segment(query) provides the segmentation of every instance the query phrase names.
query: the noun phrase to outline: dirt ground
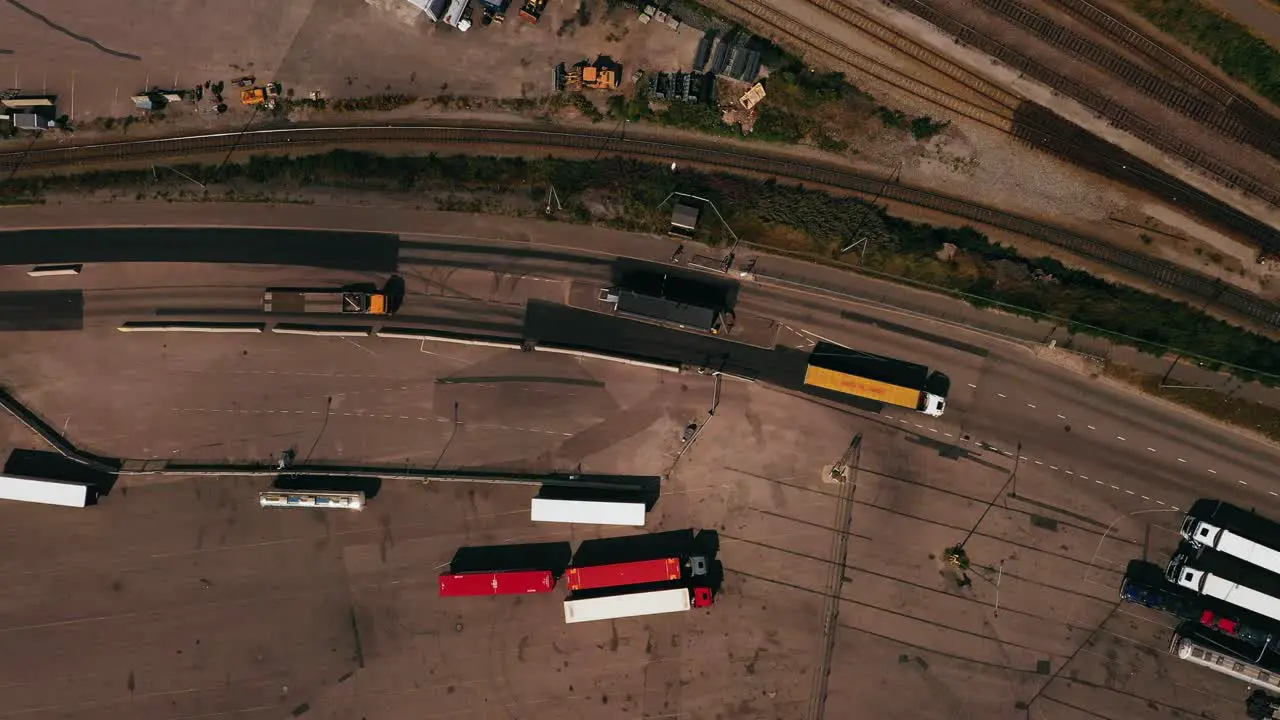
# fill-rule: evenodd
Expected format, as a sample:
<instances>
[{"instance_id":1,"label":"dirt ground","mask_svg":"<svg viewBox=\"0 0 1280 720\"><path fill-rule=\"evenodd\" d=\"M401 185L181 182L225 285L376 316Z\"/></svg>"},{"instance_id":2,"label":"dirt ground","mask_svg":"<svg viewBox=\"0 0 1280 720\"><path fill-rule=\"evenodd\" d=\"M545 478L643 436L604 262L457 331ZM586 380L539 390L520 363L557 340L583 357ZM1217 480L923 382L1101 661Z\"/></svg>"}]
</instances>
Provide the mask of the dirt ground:
<instances>
[{"instance_id":1,"label":"dirt ground","mask_svg":"<svg viewBox=\"0 0 1280 720\"><path fill-rule=\"evenodd\" d=\"M60 109L79 121L132 114L129 97L149 87L184 88L252 73L261 82L279 80L301 97L317 89L329 98L399 93L428 97L443 93L500 97L541 96L553 91L553 66L607 54L623 64L626 75L639 68L672 69L690 66L700 32L641 24L621 7L606 19L604 5L589 1L591 19L585 27L574 20L577 3L551 2L538 25L524 23L513 10L507 23L484 26L478 20L468 33L430 23L424 16L410 25L395 11L381 10L360 0L291 0L285 3L241 0L213 5L191 3L106 9L99 3L50 3L33 0L24 5L46 17L44 22L12 5L0 9L0 21L16 30L10 54L0 55L0 77L29 93L58 94ZM47 69L50 58L59 58L56 72Z\"/></svg>"}]
</instances>

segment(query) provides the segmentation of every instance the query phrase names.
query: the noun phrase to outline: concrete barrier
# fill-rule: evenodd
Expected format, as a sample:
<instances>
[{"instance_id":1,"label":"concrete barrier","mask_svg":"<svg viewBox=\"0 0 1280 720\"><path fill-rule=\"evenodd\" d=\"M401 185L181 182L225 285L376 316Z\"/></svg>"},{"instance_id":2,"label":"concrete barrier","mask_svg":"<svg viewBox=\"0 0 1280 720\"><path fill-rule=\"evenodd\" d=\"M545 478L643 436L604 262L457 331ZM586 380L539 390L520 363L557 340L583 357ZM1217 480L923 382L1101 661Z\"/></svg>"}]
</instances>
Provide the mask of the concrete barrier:
<instances>
[{"instance_id":1,"label":"concrete barrier","mask_svg":"<svg viewBox=\"0 0 1280 720\"><path fill-rule=\"evenodd\" d=\"M521 342L440 335L427 331L410 328L385 328L375 331L374 335L379 338L422 340L474 346L519 350L523 350L523 346Z\"/></svg>"},{"instance_id":2,"label":"concrete barrier","mask_svg":"<svg viewBox=\"0 0 1280 720\"><path fill-rule=\"evenodd\" d=\"M185 323L140 321L138 322L126 322L116 329L121 332L190 332L213 333L262 333L265 329L265 324L259 323L211 323L191 322Z\"/></svg>"},{"instance_id":3,"label":"concrete barrier","mask_svg":"<svg viewBox=\"0 0 1280 720\"><path fill-rule=\"evenodd\" d=\"M272 327L272 332L279 334L302 335L325 337L369 337L372 333L371 328L313 326L297 325L277 325Z\"/></svg>"},{"instance_id":4,"label":"concrete barrier","mask_svg":"<svg viewBox=\"0 0 1280 720\"><path fill-rule=\"evenodd\" d=\"M65 265L52 265L36 266L26 274L32 277L65 276L68 275L79 275L83 266L79 264L69 264Z\"/></svg>"},{"instance_id":5,"label":"concrete barrier","mask_svg":"<svg viewBox=\"0 0 1280 720\"><path fill-rule=\"evenodd\" d=\"M628 357L611 355L569 348L537 345L535 351L569 355L579 357L603 360L674 373L678 373L682 370L680 365L634 359Z\"/></svg>"}]
</instances>

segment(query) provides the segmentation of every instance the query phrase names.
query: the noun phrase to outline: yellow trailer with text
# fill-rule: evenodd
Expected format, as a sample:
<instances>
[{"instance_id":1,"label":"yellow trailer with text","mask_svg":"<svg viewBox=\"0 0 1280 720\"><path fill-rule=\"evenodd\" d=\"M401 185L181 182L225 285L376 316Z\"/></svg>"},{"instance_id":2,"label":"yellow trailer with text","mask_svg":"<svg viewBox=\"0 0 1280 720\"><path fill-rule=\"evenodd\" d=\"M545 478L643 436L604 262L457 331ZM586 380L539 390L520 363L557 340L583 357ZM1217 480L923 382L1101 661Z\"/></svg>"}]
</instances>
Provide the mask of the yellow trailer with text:
<instances>
[{"instance_id":1,"label":"yellow trailer with text","mask_svg":"<svg viewBox=\"0 0 1280 720\"><path fill-rule=\"evenodd\" d=\"M941 416L945 409L945 394L949 381L940 373L931 373L925 366L861 352L824 342L818 344L811 353L804 377L805 385L918 411L934 417Z\"/></svg>"}]
</instances>

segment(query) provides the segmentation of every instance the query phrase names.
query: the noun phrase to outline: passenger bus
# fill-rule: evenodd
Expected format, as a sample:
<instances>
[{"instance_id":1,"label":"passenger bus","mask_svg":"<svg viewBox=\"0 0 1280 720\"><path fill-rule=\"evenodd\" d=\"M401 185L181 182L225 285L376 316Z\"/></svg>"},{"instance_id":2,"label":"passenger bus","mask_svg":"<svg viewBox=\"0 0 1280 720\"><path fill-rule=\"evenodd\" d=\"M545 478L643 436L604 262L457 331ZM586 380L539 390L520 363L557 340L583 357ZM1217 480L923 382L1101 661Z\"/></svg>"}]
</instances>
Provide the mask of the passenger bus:
<instances>
[{"instance_id":1,"label":"passenger bus","mask_svg":"<svg viewBox=\"0 0 1280 720\"><path fill-rule=\"evenodd\" d=\"M468 573L449 573L439 575L439 597L451 597L501 595L550 592L555 587L556 579L550 570L523 570L521 571L492 571Z\"/></svg>"},{"instance_id":2,"label":"passenger bus","mask_svg":"<svg viewBox=\"0 0 1280 720\"><path fill-rule=\"evenodd\" d=\"M1172 637L1169 652L1179 658L1253 685L1273 691L1280 691L1280 669L1270 658L1275 656L1241 646L1229 639L1224 639L1192 623L1186 623L1178 627Z\"/></svg>"},{"instance_id":3,"label":"passenger bus","mask_svg":"<svg viewBox=\"0 0 1280 720\"><path fill-rule=\"evenodd\" d=\"M566 624L687 611L694 607L709 607L714 600L708 588L695 588L691 591L688 587L671 589L568 600L563 603Z\"/></svg>"},{"instance_id":4,"label":"passenger bus","mask_svg":"<svg viewBox=\"0 0 1280 720\"><path fill-rule=\"evenodd\" d=\"M552 522L608 525L643 526L645 522L646 506L644 502L615 502L564 500L534 497L531 506L531 519L535 522Z\"/></svg>"},{"instance_id":5,"label":"passenger bus","mask_svg":"<svg viewBox=\"0 0 1280 720\"><path fill-rule=\"evenodd\" d=\"M364 492L313 492L277 490L259 493L260 507L312 507L332 509L362 510L365 502Z\"/></svg>"},{"instance_id":6,"label":"passenger bus","mask_svg":"<svg viewBox=\"0 0 1280 720\"><path fill-rule=\"evenodd\" d=\"M1172 558L1166 571L1169 581L1183 587L1280 622L1280 576L1232 556L1208 549L1199 549L1190 543L1184 542Z\"/></svg>"},{"instance_id":7,"label":"passenger bus","mask_svg":"<svg viewBox=\"0 0 1280 720\"><path fill-rule=\"evenodd\" d=\"M82 483L15 475L0 475L0 500L6 500L82 508L86 507L94 496L94 486Z\"/></svg>"},{"instance_id":8,"label":"passenger bus","mask_svg":"<svg viewBox=\"0 0 1280 720\"><path fill-rule=\"evenodd\" d=\"M1280 524L1254 513L1218 500L1200 499L1194 503L1184 519L1180 532L1184 539L1201 547L1207 547L1232 556L1275 573L1280 573L1280 551L1271 546L1280 547Z\"/></svg>"}]
</instances>

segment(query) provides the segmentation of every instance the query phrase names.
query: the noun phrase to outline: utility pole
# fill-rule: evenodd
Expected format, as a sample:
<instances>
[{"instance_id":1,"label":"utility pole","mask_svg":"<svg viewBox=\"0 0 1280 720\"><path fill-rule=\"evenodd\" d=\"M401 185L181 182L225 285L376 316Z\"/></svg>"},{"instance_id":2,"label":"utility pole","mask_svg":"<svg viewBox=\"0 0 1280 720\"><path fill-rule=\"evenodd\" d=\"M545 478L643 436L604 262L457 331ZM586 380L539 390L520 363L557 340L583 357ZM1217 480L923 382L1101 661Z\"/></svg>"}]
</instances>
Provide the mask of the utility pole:
<instances>
[{"instance_id":1,"label":"utility pole","mask_svg":"<svg viewBox=\"0 0 1280 720\"><path fill-rule=\"evenodd\" d=\"M970 562L965 549L965 545L974 534L991 509L1005 492L1008 487L1016 481L1016 474L1019 466L1021 444L1019 440L1014 456L1015 461L1013 469L1005 483L984 509L981 515L961 542L944 550L947 560L962 570L968 570Z\"/></svg>"},{"instance_id":2,"label":"utility pole","mask_svg":"<svg viewBox=\"0 0 1280 720\"><path fill-rule=\"evenodd\" d=\"M1225 292L1227 286L1219 280L1214 280L1217 288L1213 295L1198 309L1202 313ZM1171 387L1166 385L1168 379L1178 363L1185 355L1185 351L1179 351L1162 377L1159 383L1160 388Z\"/></svg>"}]
</instances>

